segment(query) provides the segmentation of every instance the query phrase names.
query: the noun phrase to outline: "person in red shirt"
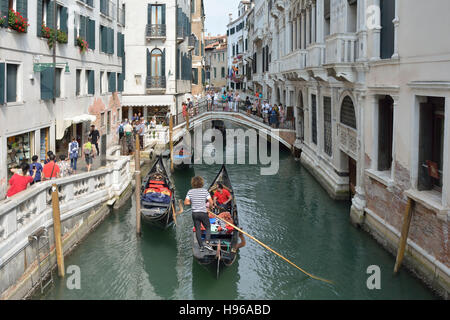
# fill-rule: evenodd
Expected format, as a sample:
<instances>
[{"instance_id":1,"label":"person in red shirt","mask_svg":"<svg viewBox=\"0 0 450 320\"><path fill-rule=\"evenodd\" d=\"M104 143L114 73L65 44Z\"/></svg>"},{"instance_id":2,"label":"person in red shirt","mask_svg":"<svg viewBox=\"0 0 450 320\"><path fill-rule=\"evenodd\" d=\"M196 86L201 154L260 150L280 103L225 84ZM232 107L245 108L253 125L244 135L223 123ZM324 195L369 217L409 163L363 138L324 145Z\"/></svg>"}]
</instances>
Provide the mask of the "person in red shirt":
<instances>
[{"instance_id":1,"label":"person in red shirt","mask_svg":"<svg viewBox=\"0 0 450 320\"><path fill-rule=\"evenodd\" d=\"M34 180L36 173L36 168L34 168L33 172L33 176L29 176L28 173L30 169L30 167L28 163L23 163L21 166L22 174L15 173L11 178L9 181L9 188L7 192L7 198L9 198L18 193L27 189L28 185L32 183Z\"/></svg>"},{"instance_id":2,"label":"person in red shirt","mask_svg":"<svg viewBox=\"0 0 450 320\"><path fill-rule=\"evenodd\" d=\"M219 182L217 190L214 194L213 198L214 202L214 206L222 208L226 210L229 208L232 197L229 191L223 188L225 187L220 183Z\"/></svg>"},{"instance_id":3,"label":"person in red shirt","mask_svg":"<svg viewBox=\"0 0 450 320\"><path fill-rule=\"evenodd\" d=\"M49 180L60 177L60 169L58 165L56 163L56 156L52 153L49 158L50 161L46 164L44 165L42 173L43 177L43 180Z\"/></svg>"}]
</instances>

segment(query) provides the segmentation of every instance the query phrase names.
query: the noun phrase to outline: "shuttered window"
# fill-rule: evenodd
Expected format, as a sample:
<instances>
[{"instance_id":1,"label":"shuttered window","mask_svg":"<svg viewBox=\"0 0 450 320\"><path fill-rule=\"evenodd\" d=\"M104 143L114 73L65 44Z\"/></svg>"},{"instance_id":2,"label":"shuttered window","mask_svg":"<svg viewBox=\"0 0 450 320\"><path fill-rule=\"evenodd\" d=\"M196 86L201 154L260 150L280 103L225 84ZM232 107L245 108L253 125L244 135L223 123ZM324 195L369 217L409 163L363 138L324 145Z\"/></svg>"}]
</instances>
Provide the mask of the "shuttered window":
<instances>
[{"instance_id":1,"label":"shuttered window","mask_svg":"<svg viewBox=\"0 0 450 320\"><path fill-rule=\"evenodd\" d=\"M6 67L6 102L16 102L17 100L17 93L18 65L14 64L7 64Z\"/></svg>"},{"instance_id":2,"label":"shuttered window","mask_svg":"<svg viewBox=\"0 0 450 320\"><path fill-rule=\"evenodd\" d=\"M0 105L5 104L5 69L6 67L5 63L0 63Z\"/></svg>"},{"instance_id":3,"label":"shuttered window","mask_svg":"<svg viewBox=\"0 0 450 320\"><path fill-rule=\"evenodd\" d=\"M76 96L79 96L81 93L81 71L82 70L78 69L76 71Z\"/></svg>"},{"instance_id":4,"label":"shuttered window","mask_svg":"<svg viewBox=\"0 0 450 320\"><path fill-rule=\"evenodd\" d=\"M111 93L116 92L116 73L114 72L109 72L107 73L108 79L108 93L109 91Z\"/></svg>"},{"instance_id":5,"label":"shuttered window","mask_svg":"<svg viewBox=\"0 0 450 320\"><path fill-rule=\"evenodd\" d=\"M198 70L196 69L192 69L192 82L197 85L198 85Z\"/></svg>"},{"instance_id":6,"label":"shuttered window","mask_svg":"<svg viewBox=\"0 0 450 320\"><path fill-rule=\"evenodd\" d=\"M87 28L86 33L87 35L86 40L88 43L89 49L95 50L96 43L96 39L95 30L96 32L95 24L95 20L91 20L89 17L87 20Z\"/></svg>"},{"instance_id":7,"label":"shuttered window","mask_svg":"<svg viewBox=\"0 0 450 320\"><path fill-rule=\"evenodd\" d=\"M115 41L114 30L110 28L100 25L100 36L101 48L101 52L109 54L114 54L114 49Z\"/></svg>"},{"instance_id":8,"label":"shuttered window","mask_svg":"<svg viewBox=\"0 0 450 320\"><path fill-rule=\"evenodd\" d=\"M340 119L341 123L350 127L354 129L357 129L355 111L353 103L350 97L346 96L343 101L341 109Z\"/></svg>"},{"instance_id":9,"label":"shuttered window","mask_svg":"<svg viewBox=\"0 0 450 320\"><path fill-rule=\"evenodd\" d=\"M119 73L118 76L118 87L117 91L119 92L123 92L124 88L124 81L123 74Z\"/></svg>"},{"instance_id":10,"label":"shuttered window","mask_svg":"<svg viewBox=\"0 0 450 320\"><path fill-rule=\"evenodd\" d=\"M65 7L60 6L60 30L68 34L68 9Z\"/></svg>"},{"instance_id":11,"label":"shuttered window","mask_svg":"<svg viewBox=\"0 0 450 320\"><path fill-rule=\"evenodd\" d=\"M27 18L29 16L27 15L28 9L28 0L16 0L16 11L20 13L24 18Z\"/></svg>"},{"instance_id":12,"label":"shuttered window","mask_svg":"<svg viewBox=\"0 0 450 320\"><path fill-rule=\"evenodd\" d=\"M87 83L88 81L87 90L88 95L95 95L95 74L94 70L87 70Z\"/></svg>"},{"instance_id":13,"label":"shuttered window","mask_svg":"<svg viewBox=\"0 0 450 320\"><path fill-rule=\"evenodd\" d=\"M327 155L331 157L332 155L332 126L331 119L332 119L331 112L331 98L329 97L324 97L323 105L324 119L324 151Z\"/></svg>"},{"instance_id":14,"label":"shuttered window","mask_svg":"<svg viewBox=\"0 0 450 320\"><path fill-rule=\"evenodd\" d=\"M53 85L54 73L54 69L52 66L41 71L40 76L41 84L40 82L41 98L43 100L50 100L54 98Z\"/></svg>"},{"instance_id":15,"label":"shuttered window","mask_svg":"<svg viewBox=\"0 0 450 320\"><path fill-rule=\"evenodd\" d=\"M311 95L311 104L312 122L312 142L317 145L317 110L316 99L316 95L312 94L314 95Z\"/></svg>"}]
</instances>

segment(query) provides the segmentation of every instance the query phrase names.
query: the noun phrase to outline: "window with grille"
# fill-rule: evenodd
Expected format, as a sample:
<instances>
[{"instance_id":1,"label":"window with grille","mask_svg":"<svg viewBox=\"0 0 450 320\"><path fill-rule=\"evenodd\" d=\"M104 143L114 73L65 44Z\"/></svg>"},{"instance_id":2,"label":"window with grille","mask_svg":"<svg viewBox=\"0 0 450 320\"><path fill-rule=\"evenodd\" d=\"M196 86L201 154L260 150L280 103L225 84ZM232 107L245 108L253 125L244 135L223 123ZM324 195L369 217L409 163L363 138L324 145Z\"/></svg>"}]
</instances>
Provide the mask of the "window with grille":
<instances>
[{"instance_id":1,"label":"window with grille","mask_svg":"<svg viewBox=\"0 0 450 320\"><path fill-rule=\"evenodd\" d=\"M332 117L331 112L331 98L329 97L324 97L323 103L324 103L323 107L324 115L324 151L327 155L331 157L332 155L332 126L331 121Z\"/></svg>"},{"instance_id":2,"label":"window with grille","mask_svg":"<svg viewBox=\"0 0 450 320\"><path fill-rule=\"evenodd\" d=\"M312 122L312 142L317 145L317 112L316 99L316 95L312 94L314 95L311 95L311 104Z\"/></svg>"},{"instance_id":3,"label":"window with grille","mask_svg":"<svg viewBox=\"0 0 450 320\"><path fill-rule=\"evenodd\" d=\"M344 98L341 109L340 120L341 123L350 127L354 129L357 129L356 122L356 117L353 102L350 97L348 97L348 96Z\"/></svg>"}]
</instances>

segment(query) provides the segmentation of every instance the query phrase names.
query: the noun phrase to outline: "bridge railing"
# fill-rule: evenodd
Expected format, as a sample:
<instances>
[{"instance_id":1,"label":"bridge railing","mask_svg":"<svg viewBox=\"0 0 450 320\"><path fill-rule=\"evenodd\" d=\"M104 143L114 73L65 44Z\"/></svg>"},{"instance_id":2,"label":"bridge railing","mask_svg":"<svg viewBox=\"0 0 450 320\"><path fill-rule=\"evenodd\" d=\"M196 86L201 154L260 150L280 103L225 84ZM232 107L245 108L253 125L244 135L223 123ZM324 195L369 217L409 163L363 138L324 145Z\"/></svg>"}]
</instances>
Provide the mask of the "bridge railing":
<instances>
[{"instance_id":1,"label":"bridge railing","mask_svg":"<svg viewBox=\"0 0 450 320\"><path fill-rule=\"evenodd\" d=\"M189 115L189 119L199 116L206 112L228 112L232 113L239 112L262 122L274 128L279 129L295 130L295 119L286 119L286 116L282 117L278 114L275 122L270 124L270 116L263 113L262 110L261 100L251 97L250 99L253 105L256 99L257 107L256 112L252 112L251 108L247 108L245 101L233 102L224 101L220 98L219 101L213 101L201 100L194 105L194 107L188 109L184 112L181 112L176 115L174 122L176 126L186 123L187 116Z\"/></svg>"}]
</instances>

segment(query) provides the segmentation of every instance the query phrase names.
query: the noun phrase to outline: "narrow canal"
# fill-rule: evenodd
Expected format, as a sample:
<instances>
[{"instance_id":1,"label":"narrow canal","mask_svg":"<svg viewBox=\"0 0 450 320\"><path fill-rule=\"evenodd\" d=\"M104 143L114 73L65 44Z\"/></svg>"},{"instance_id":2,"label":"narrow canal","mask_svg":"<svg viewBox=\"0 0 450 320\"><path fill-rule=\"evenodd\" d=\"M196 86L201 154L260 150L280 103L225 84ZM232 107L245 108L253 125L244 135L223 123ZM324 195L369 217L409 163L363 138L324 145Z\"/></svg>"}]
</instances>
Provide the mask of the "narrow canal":
<instances>
[{"instance_id":1,"label":"narrow canal","mask_svg":"<svg viewBox=\"0 0 450 320\"><path fill-rule=\"evenodd\" d=\"M68 290L65 280L55 280L55 286L44 296L35 296L39 299L374 299L438 299L421 282L404 269L397 276L393 276L394 257L389 254L366 233L353 227L349 220L350 202L334 202L309 173L287 152L280 152L280 170L276 176L261 176L259 165L231 165L227 167L236 194L241 227L312 274L334 281L334 286L311 279L276 256L247 238L247 246L241 249L234 265L222 271L217 281L215 273L199 265L191 256L192 224L190 213L186 212L178 218L178 226L165 231L143 225L141 238L135 236L135 218L134 197L121 210L115 211L65 260L66 268L71 265L79 266L81 273L81 290ZM200 165L185 171L177 171L174 175L178 198L183 198L190 186L190 178L195 175L202 175L209 186L221 166ZM381 290L368 290L366 283L368 278L367 267L377 265L381 270Z\"/></svg>"}]
</instances>

